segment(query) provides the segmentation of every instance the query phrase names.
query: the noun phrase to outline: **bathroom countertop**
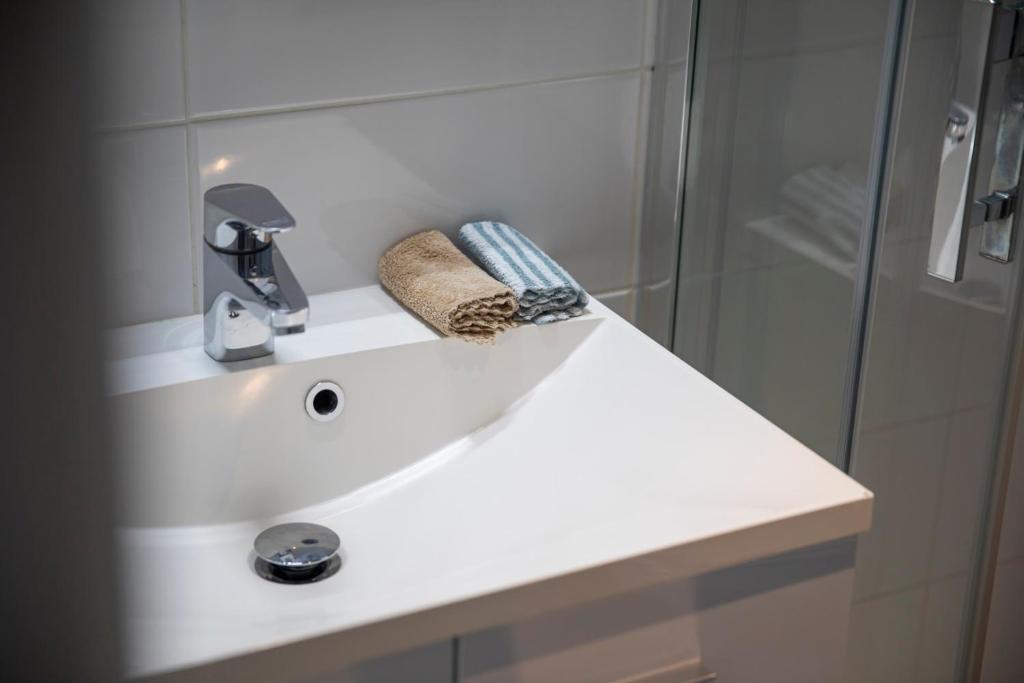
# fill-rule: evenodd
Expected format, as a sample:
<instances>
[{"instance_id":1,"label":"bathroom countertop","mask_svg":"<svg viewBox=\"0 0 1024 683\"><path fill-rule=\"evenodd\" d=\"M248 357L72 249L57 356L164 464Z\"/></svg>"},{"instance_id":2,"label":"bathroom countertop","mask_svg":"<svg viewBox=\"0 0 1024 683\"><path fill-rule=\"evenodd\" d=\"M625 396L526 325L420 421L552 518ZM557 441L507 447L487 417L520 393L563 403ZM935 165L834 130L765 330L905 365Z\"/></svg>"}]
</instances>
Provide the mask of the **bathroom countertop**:
<instances>
[{"instance_id":1,"label":"bathroom countertop","mask_svg":"<svg viewBox=\"0 0 1024 683\"><path fill-rule=\"evenodd\" d=\"M323 674L344 665L556 609L861 533L871 526L871 493L595 301L587 315L542 329L530 325L507 333L498 345L573 333L581 340L556 369L494 420L379 483L284 516L326 524L341 536L345 563L336 577L303 586L281 586L256 578L246 560L254 534L267 520L198 526L135 527L123 529L130 651L129 674L163 680L242 680L256 670L267 677ZM389 344L449 344L374 288L311 298L312 311L361 311L344 322L329 322L293 339L282 339L273 364L280 365ZM226 373L193 345L146 353L124 351L139 345L122 335L120 358L111 362L113 393L123 394ZM181 320L166 330L194 336L196 320ZM414 421L396 415L395 430L410 429Z\"/></svg>"}]
</instances>

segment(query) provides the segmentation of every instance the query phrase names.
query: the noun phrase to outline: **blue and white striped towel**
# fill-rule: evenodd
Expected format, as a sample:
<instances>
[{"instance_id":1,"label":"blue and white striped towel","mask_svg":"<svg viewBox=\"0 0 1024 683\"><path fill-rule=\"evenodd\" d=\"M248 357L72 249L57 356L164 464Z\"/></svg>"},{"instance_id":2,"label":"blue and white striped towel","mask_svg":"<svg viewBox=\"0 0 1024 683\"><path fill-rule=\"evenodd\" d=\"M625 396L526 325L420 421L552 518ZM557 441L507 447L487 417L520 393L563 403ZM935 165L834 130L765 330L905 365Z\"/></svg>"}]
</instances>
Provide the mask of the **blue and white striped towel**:
<instances>
[{"instance_id":1,"label":"blue and white striped towel","mask_svg":"<svg viewBox=\"0 0 1024 683\"><path fill-rule=\"evenodd\" d=\"M589 296L569 274L543 251L513 227L499 222L481 221L462 225L458 235L459 242L490 275L512 289L519 302L518 318L541 324L567 319L582 314L589 301Z\"/></svg>"}]
</instances>

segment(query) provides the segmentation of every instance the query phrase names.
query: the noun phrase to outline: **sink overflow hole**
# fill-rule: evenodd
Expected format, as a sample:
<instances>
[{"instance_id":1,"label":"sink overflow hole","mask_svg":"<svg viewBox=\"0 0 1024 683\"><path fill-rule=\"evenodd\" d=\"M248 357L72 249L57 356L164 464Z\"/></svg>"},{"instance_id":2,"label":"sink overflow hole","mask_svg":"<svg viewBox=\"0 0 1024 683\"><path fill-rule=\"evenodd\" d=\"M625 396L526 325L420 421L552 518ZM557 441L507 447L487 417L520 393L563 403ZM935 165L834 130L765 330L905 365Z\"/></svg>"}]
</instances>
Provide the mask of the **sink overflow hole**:
<instances>
[{"instance_id":1,"label":"sink overflow hole","mask_svg":"<svg viewBox=\"0 0 1024 683\"><path fill-rule=\"evenodd\" d=\"M337 394L327 388L318 392L314 397L313 402L314 410L320 415L328 415L336 409L338 404L338 399Z\"/></svg>"},{"instance_id":2,"label":"sink overflow hole","mask_svg":"<svg viewBox=\"0 0 1024 683\"><path fill-rule=\"evenodd\" d=\"M345 398L341 387L336 383L329 381L320 381L307 391L305 402L305 408L308 416L319 422L328 422L333 420L343 411Z\"/></svg>"}]
</instances>

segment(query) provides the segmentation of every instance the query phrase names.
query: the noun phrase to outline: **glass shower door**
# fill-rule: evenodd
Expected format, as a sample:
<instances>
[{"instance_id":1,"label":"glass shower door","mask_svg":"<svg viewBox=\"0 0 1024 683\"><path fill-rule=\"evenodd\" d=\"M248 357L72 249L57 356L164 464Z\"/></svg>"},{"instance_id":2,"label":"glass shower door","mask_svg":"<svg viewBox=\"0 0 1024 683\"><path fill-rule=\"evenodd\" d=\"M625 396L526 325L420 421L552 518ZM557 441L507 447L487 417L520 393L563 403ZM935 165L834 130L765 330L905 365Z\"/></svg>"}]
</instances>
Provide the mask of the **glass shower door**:
<instances>
[{"instance_id":1,"label":"glass shower door","mask_svg":"<svg viewBox=\"0 0 1024 683\"><path fill-rule=\"evenodd\" d=\"M1008 252L1009 264L988 245L993 232L1019 227L1019 216L970 218L971 208L982 209L992 190L1013 189L1021 160L1022 94L1019 58L1014 61L1012 40L987 46L985 41L1024 30L1023 17L971 0L908 3L902 57L878 228L878 240L850 468L851 475L876 493L875 524L858 545L847 681L969 681L981 648L974 618L989 598L983 587L987 536L993 532L988 515L993 499L1005 405L1017 345L1021 256ZM950 168L950 160L971 140L969 127L985 122L973 143L974 168Z\"/></svg>"},{"instance_id":2,"label":"glass shower door","mask_svg":"<svg viewBox=\"0 0 1024 683\"><path fill-rule=\"evenodd\" d=\"M859 253L868 222L869 180L879 98L885 85L884 55L889 31L890 0L813 0L773 2L762 0L720 0L700 3L697 22L694 79L683 204L682 228L673 349L682 358L835 464L842 462L845 396L858 302Z\"/></svg>"},{"instance_id":3,"label":"glass shower door","mask_svg":"<svg viewBox=\"0 0 1024 683\"><path fill-rule=\"evenodd\" d=\"M999 129L999 118L1024 112L1024 88L987 108L990 116L968 162L972 181L940 179L940 169L975 123L980 108L951 90L959 70L975 73L992 54L961 38L967 27L988 31L987 17L971 13L994 6L974 0L717 0L699 3L686 151L672 344L675 353L834 464L845 469L876 494L874 527L859 543L847 675L848 683L961 680L968 668L976 609L985 599L979 573L989 527L988 516L1009 365L1014 355L1019 265L1004 231L1018 220L1001 216L1011 203L990 197L991 182L1017 182L995 168L988 149L1019 143L1019 128ZM932 234L943 213L963 217L984 196L981 221L946 221L963 232ZM1003 64L976 95L994 94L1011 77ZM1012 52L1014 32L1024 53L1024 20L1001 34ZM1001 243L1010 262L994 260L990 242Z\"/></svg>"}]
</instances>

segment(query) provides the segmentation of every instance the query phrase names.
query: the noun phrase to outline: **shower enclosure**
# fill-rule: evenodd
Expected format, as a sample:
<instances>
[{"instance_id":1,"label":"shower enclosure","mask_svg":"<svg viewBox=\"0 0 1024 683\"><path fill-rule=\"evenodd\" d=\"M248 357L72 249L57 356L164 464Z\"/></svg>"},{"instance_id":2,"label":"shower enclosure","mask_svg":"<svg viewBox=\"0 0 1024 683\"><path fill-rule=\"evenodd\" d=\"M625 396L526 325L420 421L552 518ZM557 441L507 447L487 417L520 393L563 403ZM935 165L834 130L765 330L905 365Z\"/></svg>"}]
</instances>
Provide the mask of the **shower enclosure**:
<instances>
[{"instance_id":1,"label":"shower enclosure","mask_svg":"<svg viewBox=\"0 0 1024 683\"><path fill-rule=\"evenodd\" d=\"M1009 483L1020 396L1020 262L1015 209L1024 117L1024 21L1013 5L972 0L668 0L660 2L652 98L637 324L678 355L876 493L875 527L859 543L846 681L920 681L1003 680L990 663L1007 659L999 624L988 625L996 575L1024 564L1003 561L1009 542L998 543L1004 508L1017 495Z\"/></svg>"}]
</instances>

